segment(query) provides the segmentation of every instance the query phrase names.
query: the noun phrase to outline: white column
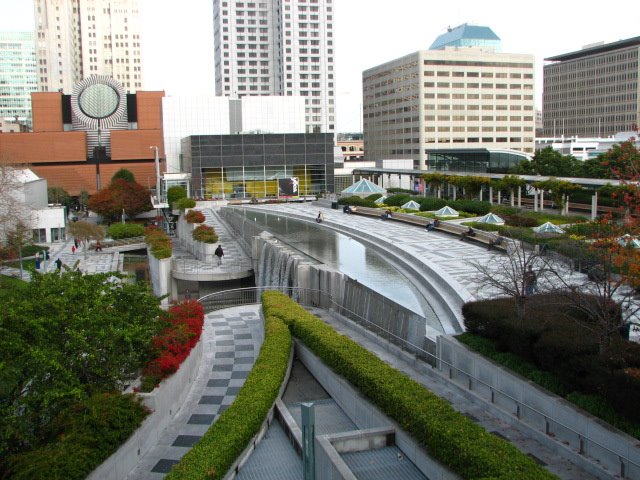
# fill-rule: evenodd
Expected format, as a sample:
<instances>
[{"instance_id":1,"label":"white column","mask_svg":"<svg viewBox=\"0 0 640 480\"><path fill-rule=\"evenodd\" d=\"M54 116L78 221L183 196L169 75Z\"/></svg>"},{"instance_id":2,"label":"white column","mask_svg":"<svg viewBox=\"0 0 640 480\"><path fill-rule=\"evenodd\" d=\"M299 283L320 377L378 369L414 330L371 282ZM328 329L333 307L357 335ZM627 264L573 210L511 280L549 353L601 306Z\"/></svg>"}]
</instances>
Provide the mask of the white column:
<instances>
[{"instance_id":1,"label":"white column","mask_svg":"<svg viewBox=\"0 0 640 480\"><path fill-rule=\"evenodd\" d=\"M598 197L598 193L599 192L595 191L593 197L592 195L591 216L591 220L595 220L597 216Z\"/></svg>"},{"instance_id":2,"label":"white column","mask_svg":"<svg viewBox=\"0 0 640 480\"><path fill-rule=\"evenodd\" d=\"M492 206L493 204L493 188L490 184L489 189L489 201Z\"/></svg>"},{"instance_id":3,"label":"white column","mask_svg":"<svg viewBox=\"0 0 640 480\"><path fill-rule=\"evenodd\" d=\"M543 212L544 210L544 190L540 190L540 203L539 201L540 207L540 211Z\"/></svg>"},{"instance_id":4,"label":"white column","mask_svg":"<svg viewBox=\"0 0 640 480\"><path fill-rule=\"evenodd\" d=\"M517 202L518 208L521 208L522 186L518 186L517 195Z\"/></svg>"}]
</instances>

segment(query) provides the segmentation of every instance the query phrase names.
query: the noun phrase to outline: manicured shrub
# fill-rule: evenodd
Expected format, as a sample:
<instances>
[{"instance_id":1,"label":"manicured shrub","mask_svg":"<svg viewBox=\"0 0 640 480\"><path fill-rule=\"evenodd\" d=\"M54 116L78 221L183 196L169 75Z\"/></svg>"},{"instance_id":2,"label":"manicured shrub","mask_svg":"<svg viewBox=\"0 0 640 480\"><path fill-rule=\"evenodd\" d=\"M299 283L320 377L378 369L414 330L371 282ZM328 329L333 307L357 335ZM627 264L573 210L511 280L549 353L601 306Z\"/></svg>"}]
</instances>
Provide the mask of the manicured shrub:
<instances>
[{"instance_id":1,"label":"manicured shrub","mask_svg":"<svg viewBox=\"0 0 640 480\"><path fill-rule=\"evenodd\" d=\"M361 206L366 207L377 208L378 206L374 201L356 196L352 196L348 197L343 197L338 200L339 205Z\"/></svg>"},{"instance_id":2,"label":"manicured shrub","mask_svg":"<svg viewBox=\"0 0 640 480\"><path fill-rule=\"evenodd\" d=\"M149 246L153 256L158 259L170 258L172 254L172 245L171 240L160 228L153 226L145 228L145 241Z\"/></svg>"},{"instance_id":3,"label":"manicured shrub","mask_svg":"<svg viewBox=\"0 0 640 480\"><path fill-rule=\"evenodd\" d=\"M187 192L184 187L180 186L171 186L167 191L167 200L169 205L173 206L175 202L183 198L187 198Z\"/></svg>"},{"instance_id":4,"label":"manicured shrub","mask_svg":"<svg viewBox=\"0 0 640 480\"><path fill-rule=\"evenodd\" d=\"M339 333L281 293L277 292L268 292L263 295L263 308L266 316L276 316L289 326L290 330L328 366L356 387L366 397L416 439L437 460L462 477L468 479L541 479L556 478L519 451L511 444L490 434L484 429L453 409L447 401L438 397L423 386L385 363L372 353Z\"/></svg>"},{"instance_id":5,"label":"manicured shrub","mask_svg":"<svg viewBox=\"0 0 640 480\"><path fill-rule=\"evenodd\" d=\"M142 236L144 235L144 226L139 224L135 224L129 223L127 224L117 223L111 225L107 230L108 236L114 239L119 239L135 237Z\"/></svg>"},{"instance_id":6,"label":"manicured shrub","mask_svg":"<svg viewBox=\"0 0 640 480\"><path fill-rule=\"evenodd\" d=\"M180 461L167 476L167 480L188 479L220 479L224 477L234 462L258 432L268 413L275 401L285 376L292 346L291 334L275 311L265 311L265 335L263 343L253 368L231 406L226 410L201 439Z\"/></svg>"},{"instance_id":7,"label":"manicured shrub","mask_svg":"<svg viewBox=\"0 0 640 480\"><path fill-rule=\"evenodd\" d=\"M491 204L488 202L473 200L455 200L448 203L451 207L461 212L465 212L477 215L478 216L484 215L490 212L491 208Z\"/></svg>"},{"instance_id":8,"label":"manicured shrub","mask_svg":"<svg viewBox=\"0 0 640 480\"><path fill-rule=\"evenodd\" d=\"M218 242L218 236L212 227L205 225L200 225L192 231L192 238L197 241L210 244Z\"/></svg>"},{"instance_id":9,"label":"manicured shrub","mask_svg":"<svg viewBox=\"0 0 640 480\"><path fill-rule=\"evenodd\" d=\"M507 215L503 217L506 225L516 227L533 227L538 226L539 222L535 219L515 214L513 215Z\"/></svg>"},{"instance_id":10,"label":"manicured shrub","mask_svg":"<svg viewBox=\"0 0 640 480\"><path fill-rule=\"evenodd\" d=\"M385 202L386 205L399 207L411 200L412 195L405 193L399 193L388 196Z\"/></svg>"},{"instance_id":11,"label":"manicured shrub","mask_svg":"<svg viewBox=\"0 0 640 480\"><path fill-rule=\"evenodd\" d=\"M201 211L197 210L190 210L185 216L185 220L189 223L193 224L194 223L202 223L206 220L204 215Z\"/></svg>"},{"instance_id":12,"label":"manicured shrub","mask_svg":"<svg viewBox=\"0 0 640 480\"><path fill-rule=\"evenodd\" d=\"M38 448L12 456L7 460L11 478L17 480L40 480L61 479L68 480L83 479L109 457L140 425L149 412L135 396L116 393L98 393L84 401L71 406L59 414L52 423L51 431L56 440Z\"/></svg>"},{"instance_id":13,"label":"manicured shrub","mask_svg":"<svg viewBox=\"0 0 640 480\"><path fill-rule=\"evenodd\" d=\"M188 198L181 198L175 202L175 208L176 208L183 211L189 208L194 208L196 205L196 201L192 199Z\"/></svg>"}]
</instances>

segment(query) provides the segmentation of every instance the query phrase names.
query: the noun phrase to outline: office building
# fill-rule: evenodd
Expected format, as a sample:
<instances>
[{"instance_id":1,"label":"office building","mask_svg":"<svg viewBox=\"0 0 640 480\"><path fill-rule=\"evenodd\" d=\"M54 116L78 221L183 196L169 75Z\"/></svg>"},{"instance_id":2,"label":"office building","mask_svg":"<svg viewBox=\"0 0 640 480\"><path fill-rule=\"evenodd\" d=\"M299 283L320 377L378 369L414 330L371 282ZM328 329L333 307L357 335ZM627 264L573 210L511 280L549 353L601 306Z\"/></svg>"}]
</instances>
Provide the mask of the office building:
<instances>
[{"instance_id":1,"label":"office building","mask_svg":"<svg viewBox=\"0 0 640 480\"><path fill-rule=\"evenodd\" d=\"M179 172L183 170L181 162L181 139L193 135L220 135L262 133L305 133L305 105L303 97L292 96L244 97L237 99L221 96L193 96L163 97L163 121L164 141L168 172Z\"/></svg>"},{"instance_id":2,"label":"office building","mask_svg":"<svg viewBox=\"0 0 640 480\"><path fill-rule=\"evenodd\" d=\"M25 125L29 129L31 125L31 92L37 91L34 32L0 32L0 120L10 121L15 124Z\"/></svg>"},{"instance_id":3,"label":"office building","mask_svg":"<svg viewBox=\"0 0 640 480\"><path fill-rule=\"evenodd\" d=\"M204 135L190 136L182 140L182 152L185 171L192 174L192 191L196 196L206 198L224 198L277 197L281 195L281 181L291 181L296 185L296 196L307 195L317 195L334 191L334 141L333 134L313 134L299 133L293 134Z\"/></svg>"},{"instance_id":4,"label":"office building","mask_svg":"<svg viewBox=\"0 0 640 480\"><path fill-rule=\"evenodd\" d=\"M307 133L332 133L335 129L335 75L334 66L335 48L333 30L333 0L264 0L257 2L248 2L232 0L214 0L215 79L217 95L241 97L263 95L300 96L305 97L305 120Z\"/></svg>"},{"instance_id":5,"label":"office building","mask_svg":"<svg viewBox=\"0 0 640 480\"><path fill-rule=\"evenodd\" d=\"M500 151L501 157L522 157L534 151L535 118L534 97L534 56L526 54L498 53L495 46L445 46L440 50L426 50L413 53L367 70L363 74L363 118L365 159L380 162L384 159L413 158L415 169L428 170L430 153L447 156L447 152L473 150L479 152ZM488 37L486 30L473 30L482 32Z\"/></svg>"},{"instance_id":6,"label":"office building","mask_svg":"<svg viewBox=\"0 0 640 480\"><path fill-rule=\"evenodd\" d=\"M607 44L602 43L585 47L581 50L547 58L543 70L543 136L548 137L572 136L589 137L606 137L623 131L638 130L640 110L640 101L638 93L638 83L640 36Z\"/></svg>"},{"instance_id":7,"label":"office building","mask_svg":"<svg viewBox=\"0 0 640 480\"><path fill-rule=\"evenodd\" d=\"M123 86L126 92L133 93L142 87L143 77L140 38L138 0L35 0L37 78L39 91L70 91L77 82L91 75L104 75L112 77Z\"/></svg>"},{"instance_id":8,"label":"office building","mask_svg":"<svg viewBox=\"0 0 640 480\"><path fill-rule=\"evenodd\" d=\"M28 133L0 133L0 157L15 165L30 165L30 169L38 176L47 180L49 187L62 187L73 196L79 195L82 190L92 194L109 183L114 173L122 168L130 170L140 184L151 187L156 185L155 152L153 147L157 146L160 163L164 157L162 126L162 98L165 92L147 92L139 91L135 94L126 94L122 86L108 76L91 76L73 86L71 95L60 92L36 92L32 93L33 131Z\"/></svg>"}]
</instances>

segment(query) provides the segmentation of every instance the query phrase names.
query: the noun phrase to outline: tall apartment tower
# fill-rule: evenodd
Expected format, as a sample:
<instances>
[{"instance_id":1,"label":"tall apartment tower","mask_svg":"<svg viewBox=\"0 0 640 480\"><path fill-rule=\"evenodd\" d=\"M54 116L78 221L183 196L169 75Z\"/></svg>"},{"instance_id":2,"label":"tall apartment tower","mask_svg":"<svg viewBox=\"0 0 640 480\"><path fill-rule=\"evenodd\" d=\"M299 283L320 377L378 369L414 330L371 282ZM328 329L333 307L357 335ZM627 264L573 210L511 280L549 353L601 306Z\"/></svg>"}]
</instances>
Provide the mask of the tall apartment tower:
<instances>
[{"instance_id":1,"label":"tall apartment tower","mask_svg":"<svg viewBox=\"0 0 640 480\"><path fill-rule=\"evenodd\" d=\"M494 150L533 153L535 132L534 85L534 55L498 53L499 39L488 27L473 27L462 25L437 38L430 50L419 51L363 71L363 119L364 147L367 159L380 162L385 159L413 159L414 168L424 170L430 168L429 158L455 151Z\"/></svg>"},{"instance_id":2,"label":"tall apartment tower","mask_svg":"<svg viewBox=\"0 0 640 480\"><path fill-rule=\"evenodd\" d=\"M143 77L141 55L138 0L34 0L37 38L36 47L38 91L71 91L76 83L91 75L108 75L123 85L125 91L134 92L142 87Z\"/></svg>"},{"instance_id":3,"label":"tall apartment tower","mask_svg":"<svg viewBox=\"0 0 640 480\"><path fill-rule=\"evenodd\" d=\"M333 17L333 0L258 0L254 1L214 0L214 30L216 94L226 96L272 95L305 97L305 113L306 129L308 133L333 133L335 129L335 89Z\"/></svg>"},{"instance_id":4,"label":"tall apartment tower","mask_svg":"<svg viewBox=\"0 0 640 480\"><path fill-rule=\"evenodd\" d=\"M0 32L0 119L19 122L31 129L31 92L37 91L34 32Z\"/></svg>"},{"instance_id":5,"label":"tall apartment tower","mask_svg":"<svg viewBox=\"0 0 640 480\"><path fill-rule=\"evenodd\" d=\"M543 137L557 136L604 137L631 130L637 131L640 123L640 100L638 88L640 36L611 43L586 46L581 50L544 59L549 63L543 66Z\"/></svg>"}]
</instances>

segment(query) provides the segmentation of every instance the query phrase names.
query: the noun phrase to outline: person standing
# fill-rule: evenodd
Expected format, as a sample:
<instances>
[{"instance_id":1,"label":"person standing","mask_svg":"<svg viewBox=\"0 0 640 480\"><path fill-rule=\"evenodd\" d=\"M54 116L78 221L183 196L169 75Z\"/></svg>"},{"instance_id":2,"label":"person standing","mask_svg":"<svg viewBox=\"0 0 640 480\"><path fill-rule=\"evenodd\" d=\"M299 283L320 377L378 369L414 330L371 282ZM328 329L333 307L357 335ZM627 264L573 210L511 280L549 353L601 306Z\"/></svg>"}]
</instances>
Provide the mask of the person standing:
<instances>
[{"instance_id":1,"label":"person standing","mask_svg":"<svg viewBox=\"0 0 640 480\"><path fill-rule=\"evenodd\" d=\"M537 274L532 270L532 266L530 264L525 272L524 277L524 285L525 295L532 295L537 289Z\"/></svg>"},{"instance_id":2,"label":"person standing","mask_svg":"<svg viewBox=\"0 0 640 480\"><path fill-rule=\"evenodd\" d=\"M324 219L322 212L319 212L317 217L316 220L317 223L322 223Z\"/></svg>"},{"instance_id":3,"label":"person standing","mask_svg":"<svg viewBox=\"0 0 640 480\"><path fill-rule=\"evenodd\" d=\"M223 249L222 248L219 244L215 251L215 255L217 256L218 260L218 265L221 265L222 261L222 258L224 255Z\"/></svg>"}]
</instances>

